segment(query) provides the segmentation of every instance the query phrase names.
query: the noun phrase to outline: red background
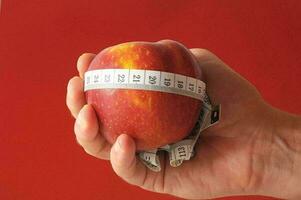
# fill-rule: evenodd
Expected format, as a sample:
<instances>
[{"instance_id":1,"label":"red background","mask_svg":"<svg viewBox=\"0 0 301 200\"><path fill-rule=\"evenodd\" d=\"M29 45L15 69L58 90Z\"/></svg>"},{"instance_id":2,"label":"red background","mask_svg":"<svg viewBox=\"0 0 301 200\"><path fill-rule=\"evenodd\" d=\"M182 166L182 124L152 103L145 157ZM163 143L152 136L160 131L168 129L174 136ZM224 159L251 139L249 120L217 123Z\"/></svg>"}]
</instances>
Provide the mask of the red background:
<instances>
[{"instance_id":1,"label":"red background","mask_svg":"<svg viewBox=\"0 0 301 200\"><path fill-rule=\"evenodd\" d=\"M73 121L65 105L65 95L68 79L76 74L76 59L82 52L98 52L105 47L125 41L141 40L154 41L166 38L177 40L190 47L200 47L210 49L257 87L267 101L277 107L290 112L301 114L300 78L301 74L301 1L295 0L280 1L272 0L233 1L224 0L220 1L138 0L133 1L65 0L56 1L50 0L3 0L0 27L0 83L1 87L0 110L0 199L90 199L163 199L176 199L169 196L150 193L125 183L114 174L108 162L95 159L85 154L81 148L76 144L73 132ZM250 197L234 199L256 199Z\"/></svg>"}]
</instances>

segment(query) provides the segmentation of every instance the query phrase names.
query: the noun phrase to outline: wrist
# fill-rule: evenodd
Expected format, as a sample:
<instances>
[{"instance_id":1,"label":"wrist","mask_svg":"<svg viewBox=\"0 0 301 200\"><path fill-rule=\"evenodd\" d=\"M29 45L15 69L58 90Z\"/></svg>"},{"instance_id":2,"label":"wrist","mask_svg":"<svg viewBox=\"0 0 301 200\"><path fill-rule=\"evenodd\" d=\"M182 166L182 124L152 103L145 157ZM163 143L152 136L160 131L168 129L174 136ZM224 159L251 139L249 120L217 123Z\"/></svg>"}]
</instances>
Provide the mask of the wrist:
<instances>
[{"instance_id":1,"label":"wrist","mask_svg":"<svg viewBox=\"0 0 301 200\"><path fill-rule=\"evenodd\" d=\"M301 199L301 193L300 189L301 179L301 117L294 115L272 108L270 110L267 114L268 115L264 133L265 140L264 144L261 143L263 152L261 157L262 169L261 183L257 193L270 196L287 199Z\"/></svg>"}]
</instances>

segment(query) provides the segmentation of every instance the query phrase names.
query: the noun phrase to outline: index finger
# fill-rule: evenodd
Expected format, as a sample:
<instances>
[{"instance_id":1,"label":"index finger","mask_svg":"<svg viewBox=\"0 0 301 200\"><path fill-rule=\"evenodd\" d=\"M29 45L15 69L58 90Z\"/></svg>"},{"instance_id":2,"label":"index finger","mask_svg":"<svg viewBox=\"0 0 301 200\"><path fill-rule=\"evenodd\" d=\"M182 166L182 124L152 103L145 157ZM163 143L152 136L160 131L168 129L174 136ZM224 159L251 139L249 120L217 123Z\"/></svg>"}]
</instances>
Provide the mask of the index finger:
<instances>
[{"instance_id":1,"label":"index finger","mask_svg":"<svg viewBox=\"0 0 301 200\"><path fill-rule=\"evenodd\" d=\"M89 65L96 55L92 53L86 53L82 54L78 59L77 64L77 69L79 73L79 75L82 79L84 75L84 73L85 73L89 66Z\"/></svg>"}]
</instances>

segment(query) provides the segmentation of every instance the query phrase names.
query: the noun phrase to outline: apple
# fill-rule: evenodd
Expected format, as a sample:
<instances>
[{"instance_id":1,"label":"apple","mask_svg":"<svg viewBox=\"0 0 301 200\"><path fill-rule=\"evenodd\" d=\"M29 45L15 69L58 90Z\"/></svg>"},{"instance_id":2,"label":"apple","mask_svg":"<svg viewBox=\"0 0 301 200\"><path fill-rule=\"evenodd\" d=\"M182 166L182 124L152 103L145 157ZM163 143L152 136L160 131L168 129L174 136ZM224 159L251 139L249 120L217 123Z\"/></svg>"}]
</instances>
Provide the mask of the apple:
<instances>
[{"instance_id":1,"label":"apple","mask_svg":"<svg viewBox=\"0 0 301 200\"><path fill-rule=\"evenodd\" d=\"M100 131L109 143L114 143L119 134L128 134L136 141L137 150L151 150L169 144L174 143L186 137L194 127L202 106L202 101L190 97L163 92L131 89L121 89L98 89L86 91L86 95L87 103L93 106L99 119ZM169 40L163 40L158 42L130 42L117 45L107 48L100 52L93 60L90 64L88 71L100 69L134 69L153 70L174 73L196 78L202 80L203 76L200 68L195 58L189 50L181 44L177 42Z\"/></svg>"}]
</instances>

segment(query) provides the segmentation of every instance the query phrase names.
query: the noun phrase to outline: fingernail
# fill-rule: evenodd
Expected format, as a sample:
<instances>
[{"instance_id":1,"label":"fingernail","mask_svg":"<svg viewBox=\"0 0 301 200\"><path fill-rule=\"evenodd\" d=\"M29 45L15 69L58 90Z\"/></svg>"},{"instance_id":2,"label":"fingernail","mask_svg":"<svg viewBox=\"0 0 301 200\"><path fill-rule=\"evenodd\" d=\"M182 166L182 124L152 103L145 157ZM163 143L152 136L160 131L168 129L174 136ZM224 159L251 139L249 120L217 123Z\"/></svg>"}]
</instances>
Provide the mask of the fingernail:
<instances>
[{"instance_id":1,"label":"fingernail","mask_svg":"<svg viewBox=\"0 0 301 200\"><path fill-rule=\"evenodd\" d=\"M116 145L115 149L116 148L115 150L119 152L123 150L124 148L124 144L121 138L123 136L120 136L117 138Z\"/></svg>"}]
</instances>

